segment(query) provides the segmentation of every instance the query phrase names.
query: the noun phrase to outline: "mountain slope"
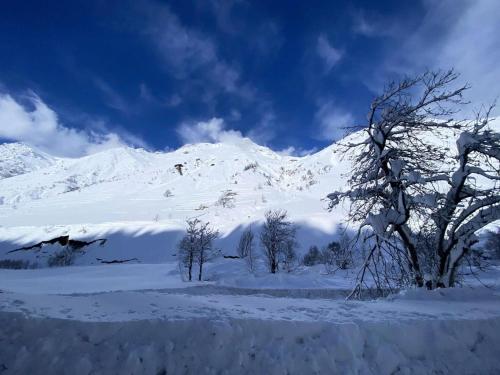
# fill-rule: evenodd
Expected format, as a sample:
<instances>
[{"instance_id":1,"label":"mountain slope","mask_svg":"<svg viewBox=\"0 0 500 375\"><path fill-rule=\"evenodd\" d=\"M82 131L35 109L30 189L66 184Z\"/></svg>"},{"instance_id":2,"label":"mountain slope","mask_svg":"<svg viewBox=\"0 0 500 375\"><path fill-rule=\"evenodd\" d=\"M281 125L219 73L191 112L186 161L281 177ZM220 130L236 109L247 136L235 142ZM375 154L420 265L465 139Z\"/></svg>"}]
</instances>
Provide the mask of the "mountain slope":
<instances>
[{"instance_id":1,"label":"mountain slope","mask_svg":"<svg viewBox=\"0 0 500 375\"><path fill-rule=\"evenodd\" d=\"M37 151L26 145L21 143L8 143L4 144L0 144L0 179L7 178L27 173L51 166L55 164L56 158L42 152Z\"/></svg>"},{"instance_id":2,"label":"mountain slope","mask_svg":"<svg viewBox=\"0 0 500 375\"><path fill-rule=\"evenodd\" d=\"M78 159L62 159L46 167L0 181L0 188L3 204L0 208L0 223L4 226L89 223L116 221L165 221L173 220L179 223L192 216L206 216L212 218L222 215L227 219L257 219L268 208L289 206L290 210L302 215L302 201L315 201L314 208L321 211L321 200L331 189L340 187L340 161L334 157L331 149L326 149L317 154L300 158L282 156L264 147L259 146L246 139L233 143L187 145L171 153L155 153L129 148L118 148L108 150ZM234 201L227 208L217 203L220 197L228 190L234 192Z\"/></svg>"},{"instance_id":3,"label":"mountain slope","mask_svg":"<svg viewBox=\"0 0 500 375\"><path fill-rule=\"evenodd\" d=\"M8 168L1 169L7 178L0 179L0 254L4 254L18 245L38 242L68 235L73 238L113 238L105 246L113 248L114 257L117 253L135 258L139 249L141 260L155 261L164 260L175 252L175 246L185 227L187 219L197 217L221 231L220 248L226 252L233 252L242 228L249 225L260 225L268 209L286 209L292 221L299 224L298 240L303 252L312 244L322 245L332 240L339 225L344 222L346 207L340 206L328 213L325 197L329 193L346 187L347 174L353 169L348 158L343 158L338 145L334 144L314 154L302 157L283 156L244 138L228 143L186 145L172 152L154 152L124 147L111 149L80 158L70 159L56 158L40 154L20 144L4 145L0 150L0 160L9 160ZM455 154L454 135L430 140L450 149L450 164ZM354 139L360 135L354 134L350 138Z\"/></svg>"}]
</instances>

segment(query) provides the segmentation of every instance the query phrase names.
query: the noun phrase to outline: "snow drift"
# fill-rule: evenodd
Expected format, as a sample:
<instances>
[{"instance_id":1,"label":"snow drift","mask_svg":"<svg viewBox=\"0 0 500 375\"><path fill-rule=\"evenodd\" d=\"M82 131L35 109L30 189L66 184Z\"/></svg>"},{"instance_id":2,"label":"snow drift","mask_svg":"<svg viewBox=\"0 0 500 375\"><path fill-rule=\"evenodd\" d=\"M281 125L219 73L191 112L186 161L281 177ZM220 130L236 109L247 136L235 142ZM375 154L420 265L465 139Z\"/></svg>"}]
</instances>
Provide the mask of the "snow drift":
<instances>
[{"instance_id":1,"label":"snow drift","mask_svg":"<svg viewBox=\"0 0 500 375\"><path fill-rule=\"evenodd\" d=\"M500 344L500 319L470 321L466 320L426 320L390 322L335 324L304 322L243 320L214 321L207 319L176 321L150 321L95 323L50 319L28 319L19 314L0 313L0 339L4 344L0 356L0 368L9 373L51 374L68 373L78 374L101 373L139 373L160 374L183 373L224 374L246 373L301 374L307 373L378 374L402 373L406 374L441 373L468 374L496 374L500 369L500 358L497 351Z\"/></svg>"}]
</instances>

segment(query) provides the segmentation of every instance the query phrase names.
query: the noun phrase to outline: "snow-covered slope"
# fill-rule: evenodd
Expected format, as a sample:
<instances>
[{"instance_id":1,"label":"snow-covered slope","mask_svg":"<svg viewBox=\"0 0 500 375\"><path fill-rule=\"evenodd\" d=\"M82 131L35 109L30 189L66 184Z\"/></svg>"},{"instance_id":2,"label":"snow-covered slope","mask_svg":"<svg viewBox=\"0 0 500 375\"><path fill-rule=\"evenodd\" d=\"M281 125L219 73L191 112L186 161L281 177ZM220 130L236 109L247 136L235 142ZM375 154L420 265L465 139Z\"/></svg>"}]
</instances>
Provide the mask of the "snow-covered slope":
<instances>
[{"instance_id":1,"label":"snow-covered slope","mask_svg":"<svg viewBox=\"0 0 500 375\"><path fill-rule=\"evenodd\" d=\"M334 145L315 154L300 158L280 155L247 139L230 143L187 145L173 152L161 153L123 147L112 149L77 159L45 158L46 165L30 163L31 171L0 180L0 241L22 243L46 240L57 235L69 234L73 237L104 235L110 232L179 231L184 228L186 219L194 217L207 221L227 235L242 226L261 221L266 210L274 208L287 209L293 221L314 228L319 236L333 233L340 218L326 211L326 202L322 200L331 190L341 187L344 182L342 175L349 167L333 154ZM224 205L218 200L227 191L234 193L232 201ZM35 153L26 146L22 146L25 154ZM8 145L2 149L5 153L13 147Z\"/></svg>"},{"instance_id":2,"label":"snow-covered slope","mask_svg":"<svg viewBox=\"0 0 500 375\"><path fill-rule=\"evenodd\" d=\"M30 165L32 173L19 174L1 182L0 186L4 208L10 211L29 207L30 211L43 201L46 216L43 221L33 224L47 224L54 207L53 203L63 201L68 204L90 203L87 198L90 194L97 200L109 202L117 198L129 208L137 201L159 200L164 204L154 205L161 211L175 204L185 206L185 210L199 208L200 204L212 208L223 191L232 190L237 194L235 203L240 209L248 207L249 199L259 196L261 203L266 203L266 194L283 196L276 203L292 198L309 196L328 191L334 186L324 186L325 178L333 183L339 180L339 173L331 173L335 165L339 166L330 149L302 158L280 156L269 149L255 144L247 139L240 142L228 144L201 144L185 146L171 153L151 153L140 149L118 148L108 150L78 159L60 159L45 166L36 168ZM122 215L121 220L131 221L152 219L142 210L134 210L128 215ZM89 222L104 221L102 209ZM56 224L67 224L69 216L53 219ZM24 219L21 224L28 224ZM25 146L27 154L29 149Z\"/></svg>"},{"instance_id":3,"label":"snow-covered slope","mask_svg":"<svg viewBox=\"0 0 500 375\"><path fill-rule=\"evenodd\" d=\"M8 144L0 146L0 189L0 257L18 244L34 243L65 235L78 239L109 238L107 246L124 256L136 257L139 248L141 260L162 261L171 254L188 219L196 217L209 222L223 234L219 245L225 253L234 252L235 244L243 227L261 223L265 212L270 209L287 209L291 219L299 225L298 241L303 251L313 244L322 245L332 240L339 224L344 221L345 207L338 207L332 212L327 211L326 194L344 188L351 165L334 144L314 154L302 157L283 156L248 139L240 139L227 143L186 145L172 152L154 152L124 147L111 149L80 158L70 159L58 158L43 154L21 144ZM455 136L450 134L433 140L450 150L450 163L453 157ZM222 204L221 198L225 193L232 197L227 204Z\"/></svg>"},{"instance_id":4,"label":"snow-covered slope","mask_svg":"<svg viewBox=\"0 0 500 375\"><path fill-rule=\"evenodd\" d=\"M21 143L8 143L6 144L0 144L0 179L11 177L27 173L54 165L57 159L45 153L37 151L26 145Z\"/></svg>"}]
</instances>

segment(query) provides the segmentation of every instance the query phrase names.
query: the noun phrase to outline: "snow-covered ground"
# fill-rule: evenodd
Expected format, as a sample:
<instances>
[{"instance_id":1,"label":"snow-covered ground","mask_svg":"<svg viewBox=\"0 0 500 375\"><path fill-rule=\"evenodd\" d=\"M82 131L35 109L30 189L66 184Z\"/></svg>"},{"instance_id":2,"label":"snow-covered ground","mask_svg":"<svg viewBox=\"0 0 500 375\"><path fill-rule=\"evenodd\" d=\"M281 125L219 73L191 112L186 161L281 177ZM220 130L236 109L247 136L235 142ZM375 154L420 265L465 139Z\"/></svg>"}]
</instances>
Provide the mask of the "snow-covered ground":
<instances>
[{"instance_id":1,"label":"snow-covered ground","mask_svg":"<svg viewBox=\"0 0 500 375\"><path fill-rule=\"evenodd\" d=\"M492 268L484 279L488 289L470 279L466 288L429 291L408 291L377 300L345 301L345 288L353 274L325 275L318 266L303 270L304 275L291 274L248 276L248 284L243 285L236 272L243 267L242 260L225 260L208 266L208 273L215 281L182 283L175 263L100 265L28 270L0 270L0 343L0 367L8 373L163 373L277 373L356 373L366 374L415 373L497 373L500 368L500 309L499 268ZM235 271L226 273L223 280L216 277L224 267Z\"/></svg>"},{"instance_id":2,"label":"snow-covered ground","mask_svg":"<svg viewBox=\"0 0 500 375\"><path fill-rule=\"evenodd\" d=\"M234 143L188 145L173 152L155 153L122 147L77 159L56 158L20 144L0 145L0 260L24 260L37 269L14 270L0 269L0 373L28 374L69 373L233 374L237 373L276 374L425 374L429 373L500 374L500 267L494 267L480 278L488 287L468 276L464 287L451 290L407 291L378 300L345 301L356 275L354 270L326 274L320 265L272 275L264 271L261 258L254 273L249 273L243 260L219 257L206 265L203 282L182 283L177 266L175 250L188 218L198 217L222 232L216 244L223 255L234 255L240 233L251 224L256 234L267 209L285 208L298 226L299 254L303 254L311 244L321 246L335 239L345 213L343 207L327 213L325 195L344 186L350 166L333 145L317 153L300 158L280 155L245 139ZM106 239L84 247L71 267L47 268L47 258L64 247L57 244L22 250L18 248L61 237L85 241ZM224 208L217 200L228 189L236 193L234 201ZM128 261L123 264L102 264L114 261Z\"/></svg>"}]
</instances>

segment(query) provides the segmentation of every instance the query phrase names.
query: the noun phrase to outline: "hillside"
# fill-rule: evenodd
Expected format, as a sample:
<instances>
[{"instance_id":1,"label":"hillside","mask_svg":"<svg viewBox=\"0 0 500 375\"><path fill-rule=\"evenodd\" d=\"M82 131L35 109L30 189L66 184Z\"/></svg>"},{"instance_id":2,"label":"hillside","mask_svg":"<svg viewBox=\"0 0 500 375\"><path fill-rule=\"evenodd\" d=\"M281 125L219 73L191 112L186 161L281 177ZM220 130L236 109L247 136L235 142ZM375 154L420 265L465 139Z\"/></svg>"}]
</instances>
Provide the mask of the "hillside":
<instances>
[{"instance_id":1,"label":"hillside","mask_svg":"<svg viewBox=\"0 0 500 375\"><path fill-rule=\"evenodd\" d=\"M318 238L332 235L339 220L338 215L328 213L323 198L333 189L341 187L344 182L343 174L349 167L333 153L335 146L331 146L315 154L303 157L282 156L247 139L231 143L187 145L173 152L148 152L141 149L117 148L76 159L50 158L51 162L41 167L37 153L24 145L14 144L7 148L11 159L17 159L16 152L33 156L23 158L24 172L0 181L0 239L5 249L21 244L45 240L63 234L80 237L105 236L110 232L156 232L178 231L184 228L186 218L197 217L209 221L227 236L238 227L260 221L268 209L285 208L295 222L311 227ZM229 190L234 198L224 205L218 200Z\"/></svg>"},{"instance_id":2,"label":"hillside","mask_svg":"<svg viewBox=\"0 0 500 375\"><path fill-rule=\"evenodd\" d=\"M345 216L345 206L328 213L325 197L328 193L345 187L350 162L334 144L316 153L302 157L283 156L246 138L230 142L189 144L171 152L154 152L126 147L113 148L80 158L60 158L51 156L18 143L0 145L0 169L4 178L0 180L0 255L20 246L49 240L64 235L83 240L105 238L109 240L104 248L112 259L128 256L151 262L166 261L172 254L188 219L197 217L221 231L222 236L218 244L224 254L234 254L235 243L244 226L261 224L265 212L270 209L286 209L292 221L299 225L298 240L302 253L312 244L323 245L332 240ZM456 135L444 134L440 138L430 140L450 150L448 163L453 163ZM94 263L96 256L92 254L79 260L84 264ZM499 128L500 121L494 121L493 126Z\"/></svg>"}]
</instances>

